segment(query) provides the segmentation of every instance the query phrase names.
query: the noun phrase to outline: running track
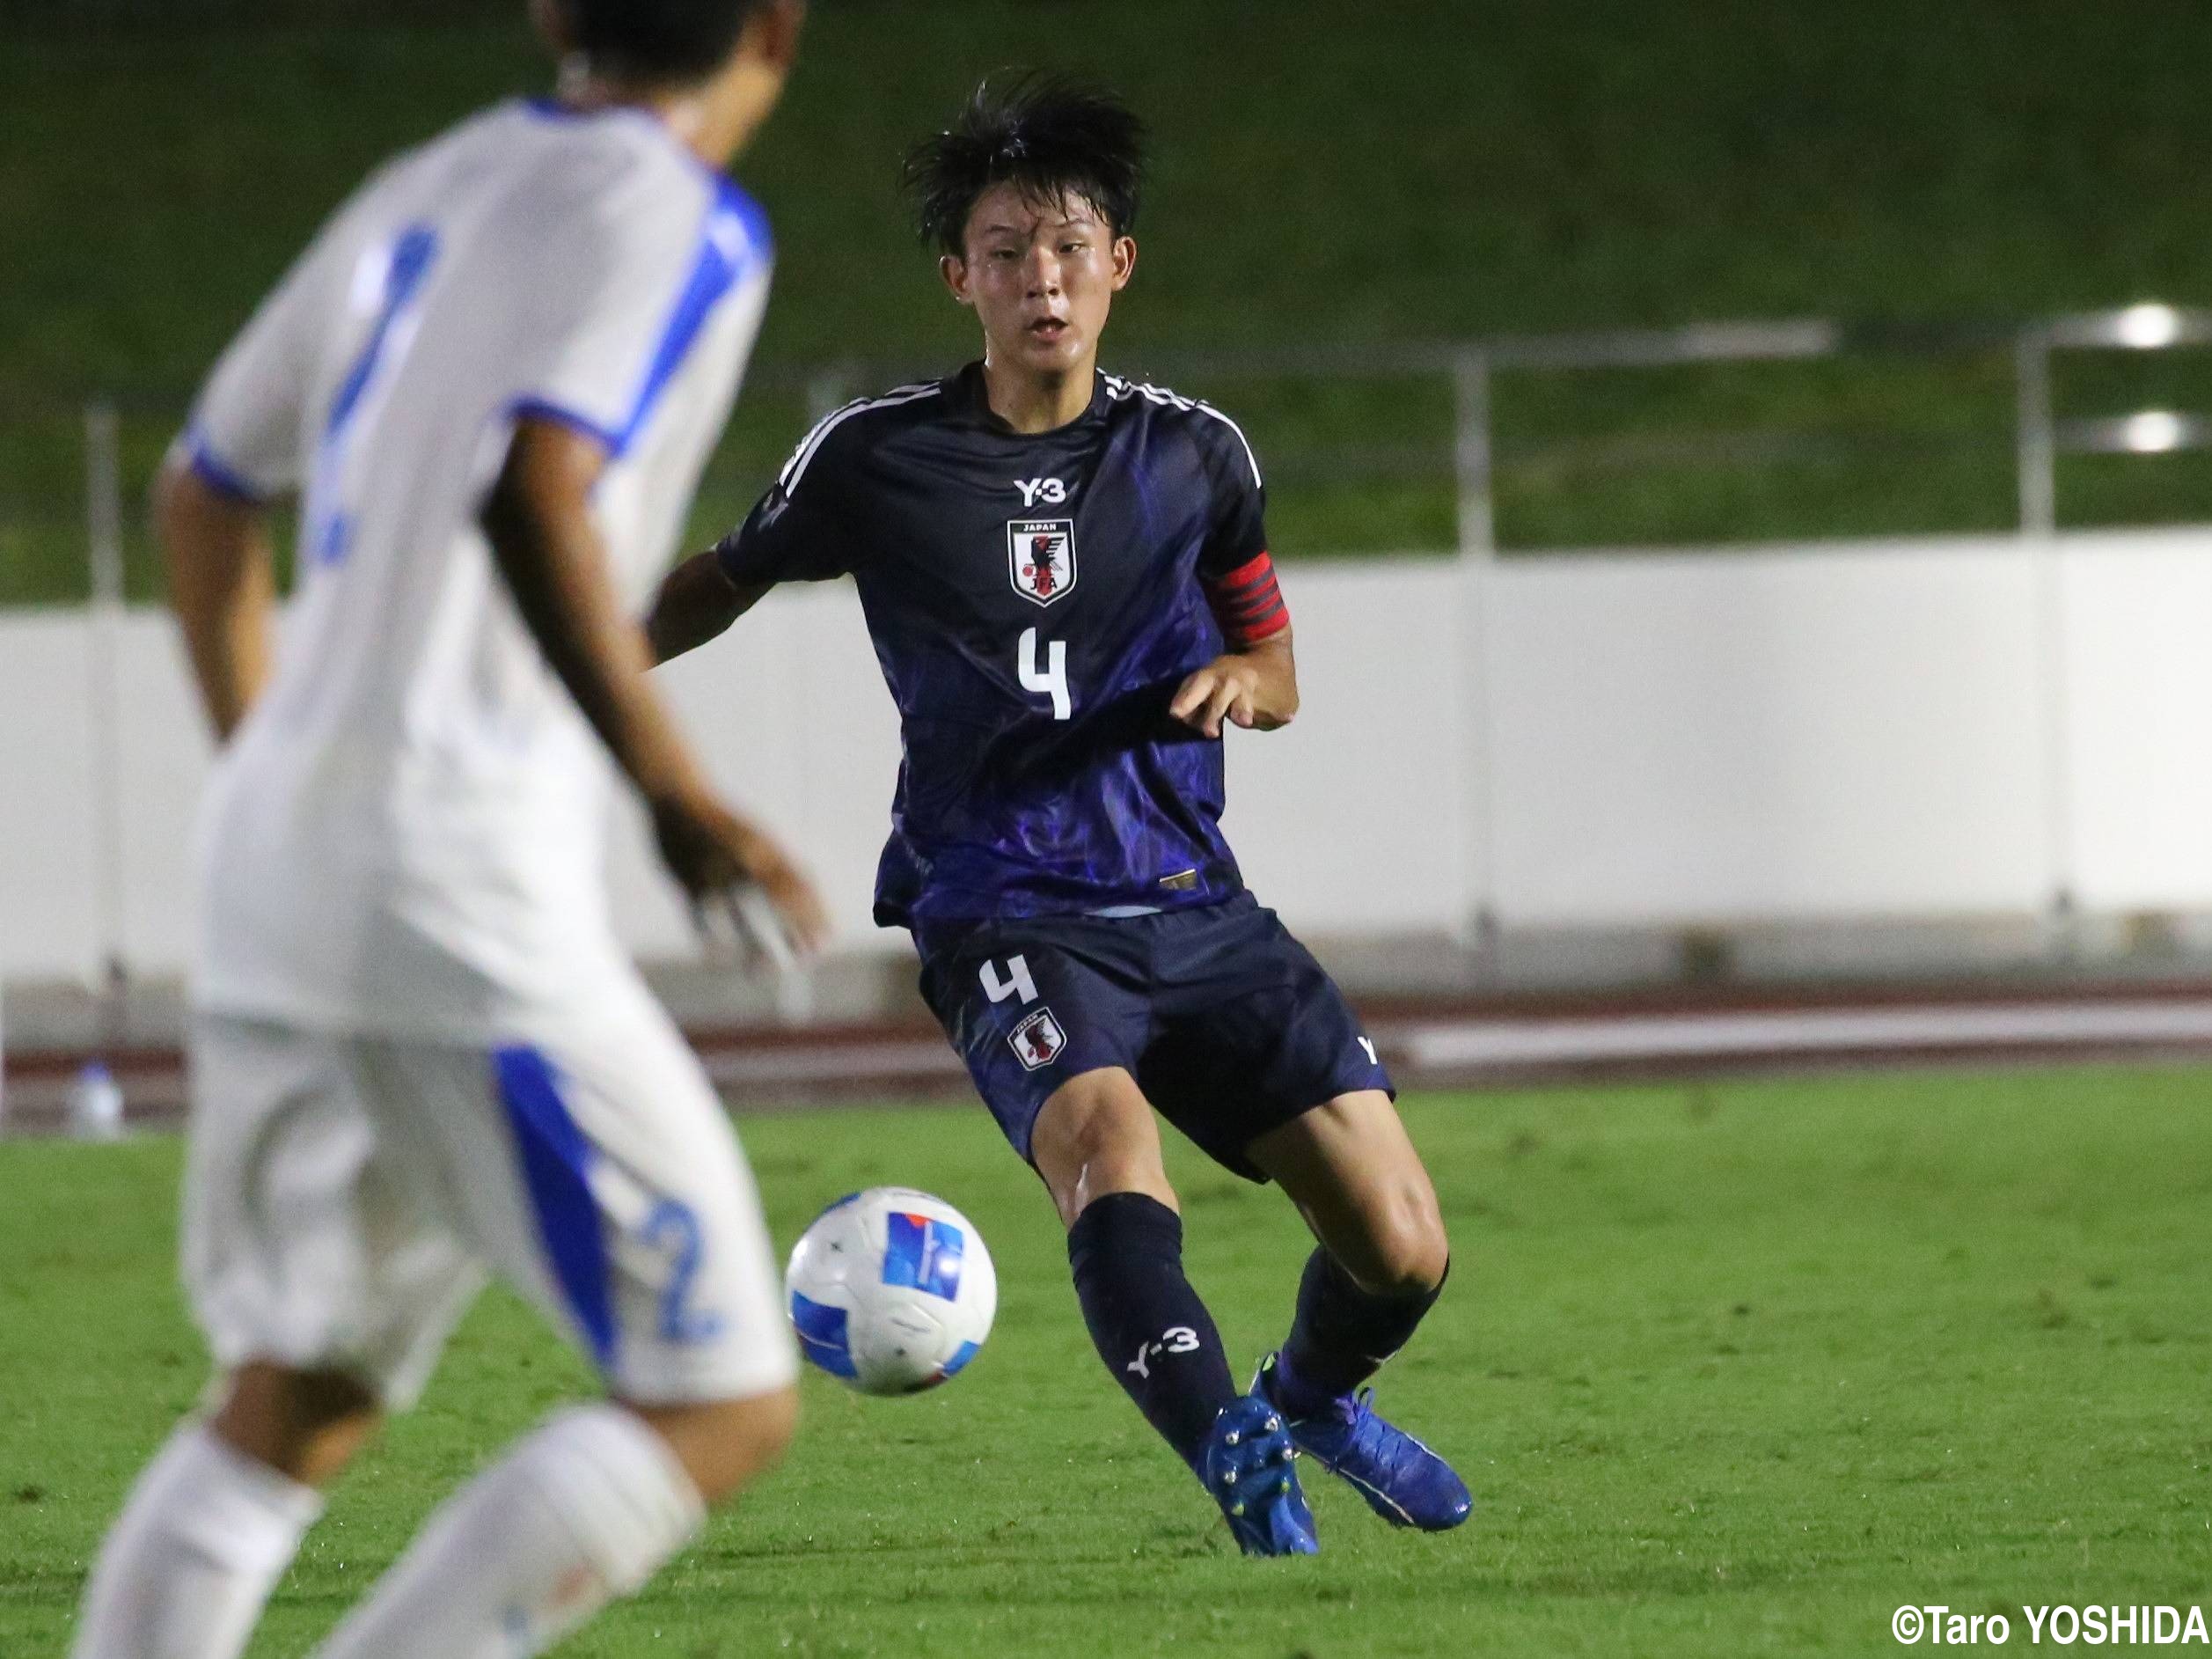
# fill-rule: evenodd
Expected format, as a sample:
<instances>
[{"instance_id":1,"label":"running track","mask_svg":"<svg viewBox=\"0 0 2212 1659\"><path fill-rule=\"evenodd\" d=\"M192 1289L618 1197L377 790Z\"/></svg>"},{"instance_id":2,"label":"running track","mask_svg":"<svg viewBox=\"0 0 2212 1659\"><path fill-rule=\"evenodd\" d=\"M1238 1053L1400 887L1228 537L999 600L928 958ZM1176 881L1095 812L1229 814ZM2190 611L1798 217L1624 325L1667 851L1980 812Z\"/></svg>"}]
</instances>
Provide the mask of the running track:
<instances>
[{"instance_id":1,"label":"running track","mask_svg":"<svg viewBox=\"0 0 2212 1659\"><path fill-rule=\"evenodd\" d=\"M1365 1004L1370 1033L1402 1088L1459 1088L1923 1066L2025 1065L2099 1061L2212 1061L2212 983L2193 981L2073 987L2044 985L1638 992L1634 994ZM701 1028L690 1032L712 1075L739 1113L828 1105L965 1097L966 1075L933 1027L889 1024L745 1030ZM0 1133L53 1133L62 1127L69 1085L87 1053L48 1049L10 1053ZM110 1057L136 1125L173 1127L182 1109L181 1057L173 1046L130 1050Z\"/></svg>"}]
</instances>

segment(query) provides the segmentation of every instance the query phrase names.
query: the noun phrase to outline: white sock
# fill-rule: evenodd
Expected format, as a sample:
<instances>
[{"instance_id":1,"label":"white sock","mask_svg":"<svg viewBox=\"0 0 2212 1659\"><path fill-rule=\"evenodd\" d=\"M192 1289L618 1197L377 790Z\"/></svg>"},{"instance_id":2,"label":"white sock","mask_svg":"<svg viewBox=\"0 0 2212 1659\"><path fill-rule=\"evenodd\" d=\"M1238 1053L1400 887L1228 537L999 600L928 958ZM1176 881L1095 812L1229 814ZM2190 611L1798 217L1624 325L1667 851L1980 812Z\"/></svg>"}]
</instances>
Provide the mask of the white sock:
<instances>
[{"instance_id":1,"label":"white sock","mask_svg":"<svg viewBox=\"0 0 2212 1659\"><path fill-rule=\"evenodd\" d=\"M204 1425L191 1421L180 1427L141 1476L104 1545L87 1589L74 1650L75 1659L233 1659L242 1650L273 1589L323 1506L319 1494L230 1447Z\"/></svg>"},{"instance_id":2,"label":"white sock","mask_svg":"<svg viewBox=\"0 0 2212 1659\"><path fill-rule=\"evenodd\" d=\"M706 1511L696 1488L665 1442L635 1413L599 1404L558 1414L443 1504L369 1596L319 1651L321 1659L502 1659L539 1652L619 1597L641 1588L703 1524Z\"/></svg>"}]
</instances>

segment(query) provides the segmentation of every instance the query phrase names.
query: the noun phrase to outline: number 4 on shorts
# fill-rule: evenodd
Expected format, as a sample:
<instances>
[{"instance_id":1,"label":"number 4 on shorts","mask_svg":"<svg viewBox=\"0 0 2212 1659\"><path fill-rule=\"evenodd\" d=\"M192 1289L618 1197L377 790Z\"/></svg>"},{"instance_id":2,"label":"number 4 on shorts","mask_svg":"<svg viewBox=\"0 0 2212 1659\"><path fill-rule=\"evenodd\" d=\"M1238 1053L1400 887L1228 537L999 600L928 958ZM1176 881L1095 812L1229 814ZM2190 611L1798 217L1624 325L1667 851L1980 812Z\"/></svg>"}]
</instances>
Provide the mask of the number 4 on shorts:
<instances>
[{"instance_id":1,"label":"number 4 on shorts","mask_svg":"<svg viewBox=\"0 0 2212 1659\"><path fill-rule=\"evenodd\" d=\"M1024 1006L1036 999L1038 994L1023 956L1018 954L1007 958L1007 975L1001 979L996 963L986 959L979 969L980 983L992 1004L999 1003L1017 994Z\"/></svg>"}]
</instances>

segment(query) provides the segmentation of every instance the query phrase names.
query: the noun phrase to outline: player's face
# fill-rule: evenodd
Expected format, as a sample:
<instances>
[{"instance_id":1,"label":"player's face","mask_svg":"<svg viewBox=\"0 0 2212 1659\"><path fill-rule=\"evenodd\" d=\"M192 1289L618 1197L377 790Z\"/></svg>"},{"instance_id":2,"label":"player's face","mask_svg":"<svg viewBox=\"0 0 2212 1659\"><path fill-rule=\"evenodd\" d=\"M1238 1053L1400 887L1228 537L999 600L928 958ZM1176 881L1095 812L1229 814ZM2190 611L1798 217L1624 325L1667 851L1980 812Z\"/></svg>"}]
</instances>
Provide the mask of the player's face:
<instances>
[{"instance_id":1,"label":"player's face","mask_svg":"<svg viewBox=\"0 0 2212 1659\"><path fill-rule=\"evenodd\" d=\"M1044 207L1026 198L1016 186L1000 183L979 197L969 217L964 256L942 261L943 276L956 298L975 309L983 326L992 360L1048 375L1085 369L1094 358L1115 294L1126 285L1134 268L1136 246L1129 237L1117 236L1092 204L1073 195Z\"/></svg>"}]
</instances>

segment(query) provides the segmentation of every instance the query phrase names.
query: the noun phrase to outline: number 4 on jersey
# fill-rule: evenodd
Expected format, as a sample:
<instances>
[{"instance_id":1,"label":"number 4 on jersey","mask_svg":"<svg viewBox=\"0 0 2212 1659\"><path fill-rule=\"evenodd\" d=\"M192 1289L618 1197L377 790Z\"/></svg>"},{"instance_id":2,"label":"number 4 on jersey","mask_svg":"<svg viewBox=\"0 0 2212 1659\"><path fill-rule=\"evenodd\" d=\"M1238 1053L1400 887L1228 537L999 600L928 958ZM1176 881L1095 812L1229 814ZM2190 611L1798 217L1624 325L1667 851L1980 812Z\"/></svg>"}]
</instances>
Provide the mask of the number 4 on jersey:
<instances>
[{"instance_id":1,"label":"number 4 on jersey","mask_svg":"<svg viewBox=\"0 0 2212 1659\"><path fill-rule=\"evenodd\" d=\"M980 982L991 1002L995 1004L1018 994L1022 1006L1036 1000L1038 994L1023 955L1016 954L1007 959L1007 974L1001 978L995 962L985 960L978 970Z\"/></svg>"},{"instance_id":2,"label":"number 4 on jersey","mask_svg":"<svg viewBox=\"0 0 2212 1659\"><path fill-rule=\"evenodd\" d=\"M1047 666L1040 670L1037 661L1038 629L1030 627L1021 635L1017 667L1021 684L1025 690L1051 695L1056 721L1066 721L1072 717L1072 701L1066 676L1067 644L1063 641L1051 642L1047 650Z\"/></svg>"}]
</instances>

